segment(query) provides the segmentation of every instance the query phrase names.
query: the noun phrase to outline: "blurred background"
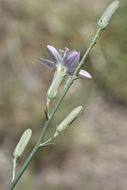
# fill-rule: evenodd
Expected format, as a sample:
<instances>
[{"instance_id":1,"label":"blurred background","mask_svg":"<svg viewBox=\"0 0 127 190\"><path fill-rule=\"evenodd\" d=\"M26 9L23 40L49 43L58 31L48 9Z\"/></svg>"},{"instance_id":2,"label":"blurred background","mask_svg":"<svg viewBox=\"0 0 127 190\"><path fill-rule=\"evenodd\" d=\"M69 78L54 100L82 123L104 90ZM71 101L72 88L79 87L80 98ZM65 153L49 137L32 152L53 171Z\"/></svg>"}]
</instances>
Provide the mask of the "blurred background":
<instances>
[{"instance_id":1,"label":"blurred background","mask_svg":"<svg viewBox=\"0 0 127 190\"><path fill-rule=\"evenodd\" d=\"M81 79L75 82L61 105L50 126L46 139L52 134L57 124L75 107L79 105L83 105L85 109L81 116L66 133L55 140L55 145L51 145L42 149L37 153L32 162L15 189L20 190L43 190L120 190L127 190L127 52L127 0L121 0L120 7L107 29L102 31L96 45L89 55L83 67L93 76L93 80L87 80ZM33 131L33 136L22 158L18 162L17 170L21 167L34 145L39 135L45 120L44 111L46 99L46 93L52 79L53 73L38 62L38 57L49 58L46 49L46 45L50 44L54 46L58 49L62 49L66 46L71 50L75 49L83 54L90 42L95 32L95 26L99 18L105 9L112 1L108 0L42 0L38 1L32 0L0 0L0 184L1 190L6 190L10 182L10 176L12 164L12 152L18 140L25 129L30 127Z\"/></svg>"}]
</instances>

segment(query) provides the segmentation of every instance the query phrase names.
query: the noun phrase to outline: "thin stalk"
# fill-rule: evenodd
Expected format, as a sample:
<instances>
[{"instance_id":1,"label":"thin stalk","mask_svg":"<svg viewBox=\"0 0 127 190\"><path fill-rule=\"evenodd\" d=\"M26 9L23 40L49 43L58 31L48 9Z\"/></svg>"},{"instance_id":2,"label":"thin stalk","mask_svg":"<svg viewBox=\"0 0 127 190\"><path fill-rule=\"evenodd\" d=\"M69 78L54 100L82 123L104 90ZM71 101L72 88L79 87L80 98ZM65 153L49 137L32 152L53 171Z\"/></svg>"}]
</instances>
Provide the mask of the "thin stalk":
<instances>
[{"instance_id":1,"label":"thin stalk","mask_svg":"<svg viewBox=\"0 0 127 190\"><path fill-rule=\"evenodd\" d=\"M55 137L54 136L52 137L46 141L40 144L39 147L47 146L48 145L52 143L50 143Z\"/></svg>"},{"instance_id":2,"label":"thin stalk","mask_svg":"<svg viewBox=\"0 0 127 190\"><path fill-rule=\"evenodd\" d=\"M75 71L73 76L72 77L74 76L75 77L78 72L83 64L84 62L84 61L88 55L93 46L96 44L96 40L98 37L100 30L99 28L96 32L96 33L91 42L88 48L82 58L79 64L78 65L77 69Z\"/></svg>"},{"instance_id":3,"label":"thin stalk","mask_svg":"<svg viewBox=\"0 0 127 190\"><path fill-rule=\"evenodd\" d=\"M13 162L12 173L12 177L11 181L13 181L15 179L15 175L16 165L16 160L18 159L14 158L13 157Z\"/></svg>"},{"instance_id":4,"label":"thin stalk","mask_svg":"<svg viewBox=\"0 0 127 190\"><path fill-rule=\"evenodd\" d=\"M39 147L39 146L42 141L44 137L48 127L54 115L58 108L64 97L68 91L72 84L75 79L75 78L83 63L89 53L91 49L94 45L98 36L98 35L100 31L98 29L94 37L91 42L91 43L85 53L83 57L78 65L78 66L67 85L63 91L60 97L54 107L48 119L45 123L43 129L39 138L36 144L31 153L20 170L13 181L12 182L9 187L8 190L13 190L15 186L24 172L28 166L31 160L37 151Z\"/></svg>"},{"instance_id":5,"label":"thin stalk","mask_svg":"<svg viewBox=\"0 0 127 190\"><path fill-rule=\"evenodd\" d=\"M49 106L51 99L48 99L47 97L46 106L45 114L47 121L49 118Z\"/></svg>"}]
</instances>

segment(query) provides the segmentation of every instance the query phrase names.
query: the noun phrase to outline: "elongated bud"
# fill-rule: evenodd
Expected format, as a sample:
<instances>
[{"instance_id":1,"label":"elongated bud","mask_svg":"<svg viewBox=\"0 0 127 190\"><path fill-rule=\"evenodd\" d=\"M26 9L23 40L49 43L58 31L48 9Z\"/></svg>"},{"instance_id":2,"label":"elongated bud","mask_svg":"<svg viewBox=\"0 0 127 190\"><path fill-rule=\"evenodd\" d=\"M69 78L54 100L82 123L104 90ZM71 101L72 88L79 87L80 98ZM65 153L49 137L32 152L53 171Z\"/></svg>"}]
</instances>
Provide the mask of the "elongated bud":
<instances>
[{"instance_id":1,"label":"elongated bud","mask_svg":"<svg viewBox=\"0 0 127 190\"><path fill-rule=\"evenodd\" d=\"M56 127L56 131L54 135L54 137L60 134L63 134L64 132L69 126L79 115L83 110L83 107L81 106L79 106L73 110L62 122L63 123L61 123Z\"/></svg>"},{"instance_id":2,"label":"elongated bud","mask_svg":"<svg viewBox=\"0 0 127 190\"><path fill-rule=\"evenodd\" d=\"M64 68L62 68L58 66L58 68L56 65L56 71L55 71L53 79L49 89L47 93L47 99L51 99L50 100L56 97L58 90L59 87L66 73L65 72Z\"/></svg>"},{"instance_id":3,"label":"elongated bud","mask_svg":"<svg viewBox=\"0 0 127 190\"><path fill-rule=\"evenodd\" d=\"M105 28L106 28L109 23L110 20L116 11L119 7L119 1L115 0L117 1L115 1L108 6L108 7L102 15L99 20L97 24L97 29L101 30Z\"/></svg>"},{"instance_id":4,"label":"elongated bud","mask_svg":"<svg viewBox=\"0 0 127 190\"><path fill-rule=\"evenodd\" d=\"M20 157L25 149L30 139L32 134L32 130L28 128L26 131L25 129L25 131L22 135L13 153L14 158L16 158L16 159Z\"/></svg>"}]
</instances>

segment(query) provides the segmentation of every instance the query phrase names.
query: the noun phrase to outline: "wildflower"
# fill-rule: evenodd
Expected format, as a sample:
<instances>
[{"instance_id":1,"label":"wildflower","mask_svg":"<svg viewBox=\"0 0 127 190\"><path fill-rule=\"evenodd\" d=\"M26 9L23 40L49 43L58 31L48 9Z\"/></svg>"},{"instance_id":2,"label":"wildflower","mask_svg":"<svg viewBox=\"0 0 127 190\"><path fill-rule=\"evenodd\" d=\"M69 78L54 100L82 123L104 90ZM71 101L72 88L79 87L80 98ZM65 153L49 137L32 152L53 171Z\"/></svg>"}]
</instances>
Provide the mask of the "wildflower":
<instances>
[{"instance_id":1,"label":"wildflower","mask_svg":"<svg viewBox=\"0 0 127 190\"><path fill-rule=\"evenodd\" d=\"M48 91L47 95L49 99L51 99L55 98L56 95L59 87L64 77L68 74L73 75L79 62L80 54L80 53L74 50L70 52L69 53L69 49L65 47L65 50L59 50L59 53L53 46L49 45L48 44L47 48L50 58L51 56L52 61L41 58L39 58L40 62L44 64L45 66L54 71L55 71L52 83ZM81 69L78 73L77 76L82 78L86 78L88 79L92 78L90 74L86 71Z\"/></svg>"},{"instance_id":2,"label":"wildflower","mask_svg":"<svg viewBox=\"0 0 127 190\"><path fill-rule=\"evenodd\" d=\"M59 52L52 46L50 45L47 46L48 52L49 54L52 60L52 61L41 58L39 58L40 62L42 63L49 68L55 71L57 69L61 69L61 70L63 69L65 74L69 73L70 74L72 75L76 69L77 65L79 61L80 56L80 52L78 52L74 50L70 52L69 53L69 49L65 47L65 51L60 49ZM88 79L92 78L90 74L86 71L81 69L78 74L78 77L84 78L88 78ZM68 51L68 55L67 53Z\"/></svg>"}]
</instances>

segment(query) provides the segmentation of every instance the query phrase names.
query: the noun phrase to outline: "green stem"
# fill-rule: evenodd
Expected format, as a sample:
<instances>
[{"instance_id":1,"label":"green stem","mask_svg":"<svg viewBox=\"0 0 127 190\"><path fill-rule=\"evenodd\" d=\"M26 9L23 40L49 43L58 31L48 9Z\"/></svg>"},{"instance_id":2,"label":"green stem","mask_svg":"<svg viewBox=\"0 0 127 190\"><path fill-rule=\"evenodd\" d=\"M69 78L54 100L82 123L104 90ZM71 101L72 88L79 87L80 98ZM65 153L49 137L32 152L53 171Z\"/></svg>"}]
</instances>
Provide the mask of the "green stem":
<instances>
[{"instance_id":1,"label":"green stem","mask_svg":"<svg viewBox=\"0 0 127 190\"><path fill-rule=\"evenodd\" d=\"M43 139L49 125L54 115L58 108L64 97L68 91L72 84L75 79L75 77L80 69L92 47L93 47L95 43L97 38L100 31L98 29L90 45L85 53L83 57L78 65L78 66L71 78L67 85L63 91L63 92L55 105L51 113L49 118L48 119L45 123L43 129L39 138L36 144L31 153L22 167L18 173L15 178L10 185L8 189L9 190L13 190L15 186L24 172L28 166L31 160L37 151L39 147L39 146Z\"/></svg>"},{"instance_id":2,"label":"green stem","mask_svg":"<svg viewBox=\"0 0 127 190\"><path fill-rule=\"evenodd\" d=\"M100 31L99 28L96 32L96 33L91 42L88 48L82 58L79 64L78 65L77 69L75 71L73 76L71 77L75 76L73 77L76 77L76 75L80 69L81 67L84 63L84 61L88 55L93 46L96 44L96 40L98 37Z\"/></svg>"},{"instance_id":3,"label":"green stem","mask_svg":"<svg viewBox=\"0 0 127 190\"><path fill-rule=\"evenodd\" d=\"M18 159L14 158L13 157L13 162L12 173L12 177L11 181L13 181L15 179L15 175L16 165L16 160Z\"/></svg>"},{"instance_id":4,"label":"green stem","mask_svg":"<svg viewBox=\"0 0 127 190\"><path fill-rule=\"evenodd\" d=\"M49 106L51 99L47 98L46 105L45 115L47 120L49 119Z\"/></svg>"}]
</instances>

